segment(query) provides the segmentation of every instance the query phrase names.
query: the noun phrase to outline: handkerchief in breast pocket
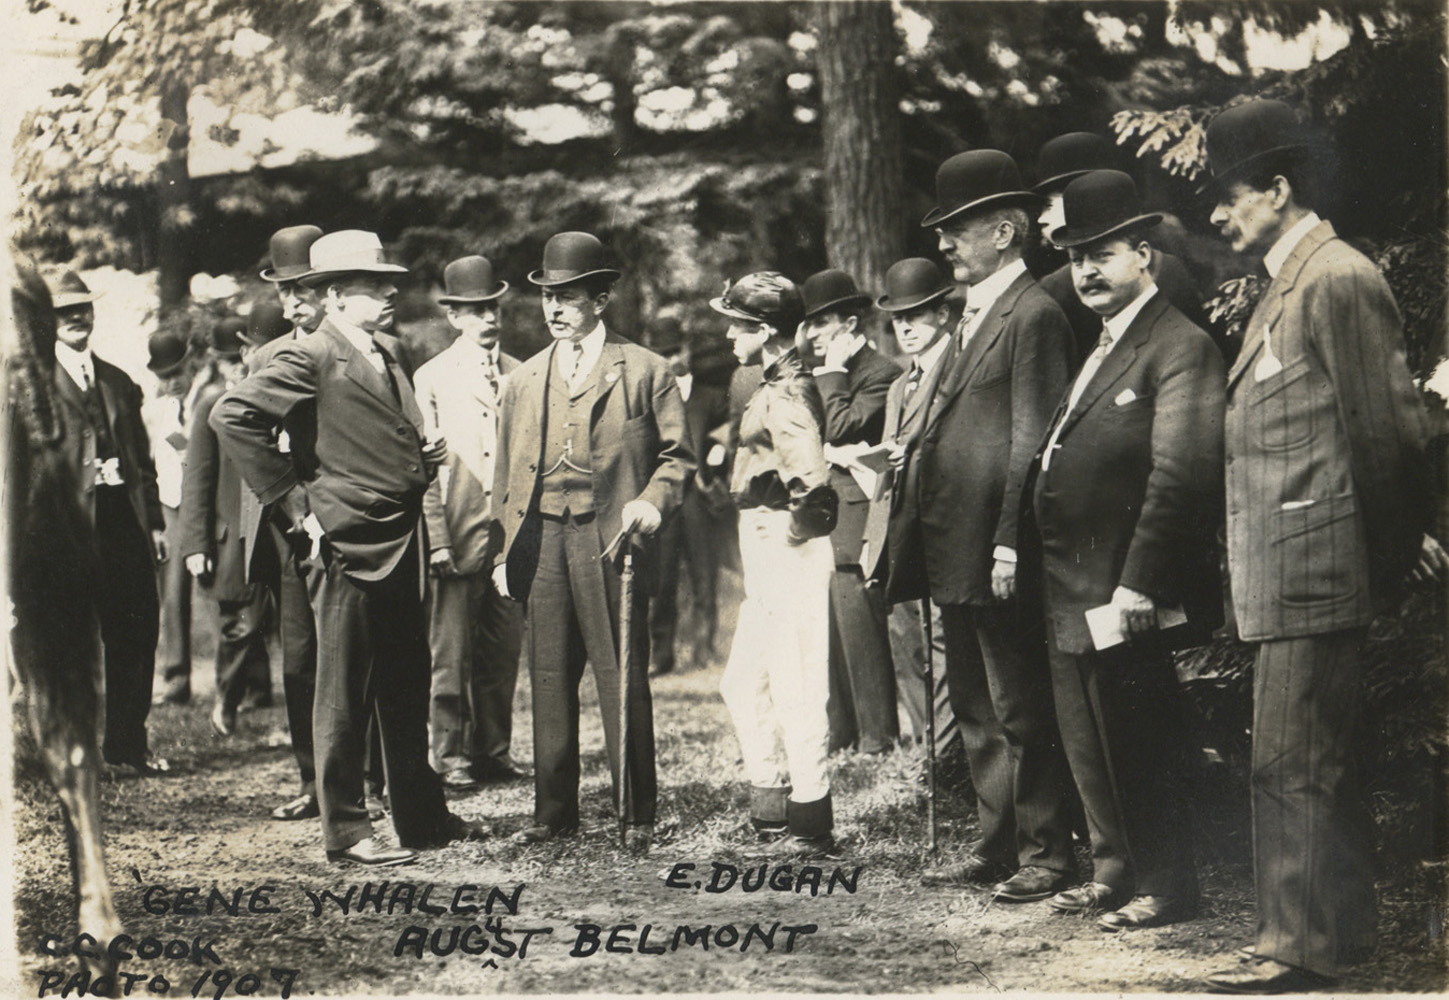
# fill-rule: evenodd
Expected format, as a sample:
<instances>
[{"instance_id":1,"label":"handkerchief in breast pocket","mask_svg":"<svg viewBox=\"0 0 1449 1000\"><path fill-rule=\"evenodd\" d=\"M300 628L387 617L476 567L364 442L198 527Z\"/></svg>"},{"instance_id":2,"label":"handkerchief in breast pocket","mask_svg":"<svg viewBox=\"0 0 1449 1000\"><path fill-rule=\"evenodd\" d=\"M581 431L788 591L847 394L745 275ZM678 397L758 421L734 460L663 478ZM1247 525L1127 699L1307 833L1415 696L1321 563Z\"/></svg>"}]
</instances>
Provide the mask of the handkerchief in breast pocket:
<instances>
[{"instance_id":1,"label":"handkerchief in breast pocket","mask_svg":"<svg viewBox=\"0 0 1449 1000\"><path fill-rule=\"evenodd\" d=\"M1284 368L1281 361L1272 350L1271 337L1272 330L1270 325L1264 332L1264 356L1259 360L1254 369L1254 381L1260 383L1278 374Z\"/></svg>"},{"instance_id":2,"label":"handkerchief in breast pocket","mask_svg":"<svg viewBox=\"0 0 1449 1000\"><path fill-rule=\"evenodd\" d=\"M1125 389L1114 398L1114 405L1119 407L1124 406L1136 400L1137 396L1132 388Z\"/></svg>"}]
</instances>

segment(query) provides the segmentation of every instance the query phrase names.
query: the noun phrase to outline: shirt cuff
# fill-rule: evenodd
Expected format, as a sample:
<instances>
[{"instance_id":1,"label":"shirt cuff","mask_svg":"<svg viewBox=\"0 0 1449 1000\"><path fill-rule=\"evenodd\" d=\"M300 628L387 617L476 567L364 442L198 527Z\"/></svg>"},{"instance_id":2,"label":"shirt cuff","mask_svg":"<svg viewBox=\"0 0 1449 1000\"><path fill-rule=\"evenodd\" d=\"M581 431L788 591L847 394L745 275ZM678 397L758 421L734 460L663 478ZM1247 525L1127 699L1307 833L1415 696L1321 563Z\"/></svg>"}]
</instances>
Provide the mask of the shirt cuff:
<instances>
[{"instance_id":1,"label":"shirt cuff","mask_svg":"<svg viewBox=\"0 0 1449 1000\"><path fill-rule=\"evenodd\" d=\"M844 375L848 375L848 370L843 366L820 366L812 369L812 376L818 377L824 374L835 373Z\"/></svg>"},{"instance_id":2,"label":"shirt cuff","mask_svg":"<svg viewBox=\"0 0 1449 1000\"><path fill-rule=\"evenodd\" d=\"M994 548L993 555L995 560L1003 562L1013 563L1017 563L1017 554L1015 549L1002 545L998 545Z\"/></svg>"}]
</instances>

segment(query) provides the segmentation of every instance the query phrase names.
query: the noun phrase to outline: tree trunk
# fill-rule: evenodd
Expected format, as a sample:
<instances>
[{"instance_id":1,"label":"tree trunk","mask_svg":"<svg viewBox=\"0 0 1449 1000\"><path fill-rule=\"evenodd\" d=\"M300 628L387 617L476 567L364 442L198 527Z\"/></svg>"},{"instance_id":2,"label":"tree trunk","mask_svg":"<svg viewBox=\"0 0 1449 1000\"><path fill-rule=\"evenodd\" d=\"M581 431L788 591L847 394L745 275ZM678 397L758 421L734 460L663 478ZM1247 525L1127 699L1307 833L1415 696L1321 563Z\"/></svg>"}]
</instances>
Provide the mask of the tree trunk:
<instances>
[{"instance_id":1,"label":"tree trunk","mask_svg":"<svg viewBox=\"0 0 1449 1000\"><path fill-rule=\"evenodd\" d=\"M902 217L903 162L899 120L899 82L895 59L899 49L889 3L884 0L833 0L811 5L812 25L818 39L816 58L821 94L826 211L825 246L830 263L852 275L863 290L876 295L882 288L886 270L904 253L906 220ZM896 352L893 337L877 336L878 346L890 353Z\"/></svg>"},{"instance_id":2,"label":"tree trunk","mask_svg":"<svg viewBox=\"0 0 1449 1000\"><path fill-rule=\"evenodd\" d=\"M165 315L184 304L188 295L192 256L191 240L194 217L190 202L190 182L188 162L189 127L187 113L190 86L185 82L170 80L163 85L161 97L161 116L175 125L156 173L158 214L159 218L157 250L158 283L161 315Z\"/></svg>"}]
</instances>

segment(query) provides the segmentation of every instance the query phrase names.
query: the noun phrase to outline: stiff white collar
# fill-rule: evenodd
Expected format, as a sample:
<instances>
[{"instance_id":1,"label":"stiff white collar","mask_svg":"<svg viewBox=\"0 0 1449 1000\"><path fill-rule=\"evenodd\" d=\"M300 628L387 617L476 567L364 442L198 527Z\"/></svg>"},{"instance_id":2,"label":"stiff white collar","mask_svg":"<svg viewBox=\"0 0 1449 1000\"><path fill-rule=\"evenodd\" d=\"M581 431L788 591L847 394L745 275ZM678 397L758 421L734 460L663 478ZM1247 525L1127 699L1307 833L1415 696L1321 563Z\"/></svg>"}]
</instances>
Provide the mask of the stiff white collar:
<instances>
[{"instance_id":1,"label":"stiff white collar","mask_svg":"<svg viewBox=\"0 0 1449 1000\"><path fill-rule=\"evenodd\" d=\"M79 352L59 340L55 342L55 358L79 388L85 389L87 380L94 382L94 359L89 347Z\"/></svg>"},{"instance_id":2,"label":"stiff white collar","mask_svg":"<svg viewBox=\"0 0 1449 1000\"><path fill-rule=\"evenodd\" d=\"M1104 319L1104 328L1109 334L1114 345L1120 340L1145 305L1158 290L1154 282L1149 282L1145 290L1114 316Z\"/></svg>"},{"instance_id":3,"label":"stiff white collar","mask_svg":"<svg viewBox=\"0 0 1449 1000\"><path fill-rule=\"evenodd\" d=\"M1316 212L1311 211L1281 236L1264 256L1264 266L1271 278L1276 278L1283 265L1301 240L1322 221Z\"/></svg>"},{"instance_id":4,"label":"stiff white collar","mask_svg":"<svg viewBox=\"0 0 1449 1000\"><path fill-rule=\"evenodd\" d=\"M986 278L968 288L966 296L966 309L982 313L991 306L1021 274L1027 271L1025 260L1017 259L1001 268Z\"/></svg>"}]
</instances>

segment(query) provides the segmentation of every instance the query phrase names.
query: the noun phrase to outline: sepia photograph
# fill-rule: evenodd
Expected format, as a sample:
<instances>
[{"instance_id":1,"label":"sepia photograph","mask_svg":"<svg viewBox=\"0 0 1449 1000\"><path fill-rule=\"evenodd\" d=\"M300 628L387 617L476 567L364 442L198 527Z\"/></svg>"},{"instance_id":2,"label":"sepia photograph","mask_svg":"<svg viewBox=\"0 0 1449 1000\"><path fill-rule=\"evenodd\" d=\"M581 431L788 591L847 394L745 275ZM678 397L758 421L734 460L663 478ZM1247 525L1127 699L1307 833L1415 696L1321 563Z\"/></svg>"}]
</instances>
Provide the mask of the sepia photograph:
<instances>
[{"instance_id":1,"label":"sepia photograph","mask_svg":"<svg viewBox=\"0 0 1449 1000\"><path fill-rule=\"evenodd\" d=\"M0 792L0 995L39 998L718 994L1436 994L1449 991L1449 549L1449 108L1449 11L1440 0L11 0L2 12L7 309L0 311L0 515L8 695Z\"/></svg>"}]
</instances>

